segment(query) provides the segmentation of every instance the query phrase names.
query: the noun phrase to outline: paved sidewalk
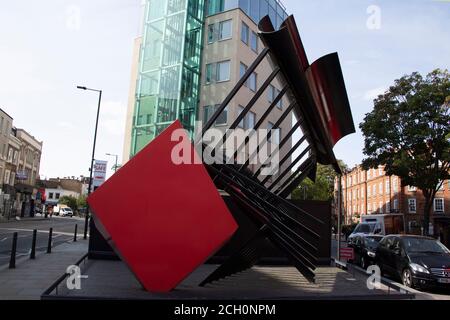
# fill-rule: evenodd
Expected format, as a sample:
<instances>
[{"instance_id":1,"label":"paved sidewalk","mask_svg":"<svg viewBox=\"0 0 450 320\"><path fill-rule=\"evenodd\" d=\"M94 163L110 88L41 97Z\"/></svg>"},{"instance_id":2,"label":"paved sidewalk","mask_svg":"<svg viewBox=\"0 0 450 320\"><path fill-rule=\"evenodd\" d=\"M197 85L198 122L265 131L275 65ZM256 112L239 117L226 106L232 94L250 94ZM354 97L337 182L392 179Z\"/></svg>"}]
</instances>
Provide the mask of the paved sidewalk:
<instances>
[{"instance_id":1,"label":"paved sidewalk","mask_svg":"<svg viewBox=\"0 0 450 320\"><path fill-rule=\"evenodd\" d=\"M42 293L66 271L67 267L77 262L88 250L88 241L84 240L62 244L52 249L52 254L41 253L37 255L35 260L23 259L19 259L16 265L16 269L9 269L6 267L0 267L0 300L39 300Z\"/></svg>"}]
</instances>

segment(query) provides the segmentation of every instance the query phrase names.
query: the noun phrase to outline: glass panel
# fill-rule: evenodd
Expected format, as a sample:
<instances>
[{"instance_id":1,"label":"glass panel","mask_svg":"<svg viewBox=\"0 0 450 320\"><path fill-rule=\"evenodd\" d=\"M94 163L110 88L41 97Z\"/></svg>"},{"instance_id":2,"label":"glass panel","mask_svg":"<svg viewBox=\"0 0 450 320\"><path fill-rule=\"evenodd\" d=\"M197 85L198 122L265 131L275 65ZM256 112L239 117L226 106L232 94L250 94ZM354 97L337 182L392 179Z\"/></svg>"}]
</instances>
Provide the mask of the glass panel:
<instances>
[{"instance_id":1,"label":"glass panel","mask_svg":"<svg viewBox=\"0 0 450 320\"><path fill-rule=\"evenodd\" d=\"M259 4L260 10L260 18L261 20L264 16L268 15L268 4L267 0L260 0L260 6Z\"/></svg>"},{"instance_id":2,"label":"glass panel","mask_svg":"<svg viewBox=\"0 0 450 320\"><path fill-rule=\"evenodd\" d=\"M243 112L244 108L243 106L239 105L238 108L238 116ZM237 127L244 128L244 126L245 116L244 119L242 119L238 125L239 126Z\"/></svg>"},{"instance_id":3,"label":"glass panel","mask_svg":"<svg viewBox=\"0 0 450 320\"><path fill-rule=\"evenodd\" d=\"M215 77L215 64L207 64L206 67L206 83L208 84L212 82Z\"/></svg>"},{"instance_id":4,"label":"glass panel","mask_svg":"<svg viewBox=\"0 0 450 320\"><path fill-rule=\"evenodd\" d=\"M249 17L250 15L250 2L253 0L239 0L239 6Z\"/></svg>"},{"instance_id":5,"label":"glass panel","mask_svg":"<svg viewBox=\"0 0 450 320\"><path fill-rule=\"evenodd\" d=\"M226 81L230 79L230 61L226 61L218 63L217 70L217 80L218 82L222 81Z\"/></svg>"},{"instance_id":6,"label":"glass panel","mask_svg":"<svg viewBox=\"0 0 450 320\"><path fill-rule=\"evenodd\" d=\"M277 25L276 22L277 22L276 19L276 14L275 9L271 6L269 6L269 10L268 13L273 25L275 26Z\"/></svg>"},{"instance_id":7,"label":"glass panel","mask_svg":"<svg viewBox=\"0 0 450 320\"><path fill-rule=\"evenodd\" d=\"M249 87L252 91L256 91L257 85L257 74L253 72L250 76L249 79Z\"/></svg>"},{"instance_id":8,"label":"glass panel","mask_svg":"<svg viewBox=\"0 0 450 320\"><path fill-rule=\"evenodd\" d=\"M200 64L203 33L204 0L146 0L148 13L144 28L144 39L140 56L140 71L137 83L135 111L133 117L134 125L132 133L132 146L130 156L134 155L172 122L179 118L192 137L194 130L200 84Z\"/></svg>"},{"instance_id":9,"label":"glass panel","mask_svg":"<svg viewBox=\"0 0 450 320\"><path fill-rule=\"evenodd\" d=\"M242 21L241 32L241 41L248 45L249 37L249 27L243 22Z\"/></svg>"},{"instance_id":10,"label":"glass panel","mask_svg":"<svg viewBox=\"0 0 450 320\"><path fill-rule=\"evenodd\" d=\"M256 33L252 31L250 37L250 45L251 49L257 53L258 53L258 37Z\"/></svg>"},{"instance_id":11,"label":"glass panel","mask_svg":"<svg viewBox=\"0 0 450 320\"><path fill-rule=\"evenodd\" d=\"M232 37L232 20L228 20L220 23L220 29L219 38L220 40L229 39Z\"/></svg>"},{"instance_id":12,"label":"glass panel","mask_svg":"<svg viewBox=\"0 0 450 320\"><path fill-rule=\"evenodd\" d=\"M255 21L253 22L258 23L260 19L259 14L259 1L257 0L254 0L250 1L250 17Z\"/></svg>"},{"instance_id":13,"label":"glass panel","mask_svg":"<svg viewBox=\"0 0 450 320\"><path fill-rule=\"evenodd\" d=\"M238 0L225 0L223 6L223 10L221 11L226 11L231 9L238 8Z\"/></svg>"},{"instance_id":14,"label":"glass panel","mask_svg":"<svg viewBox=\"0 0 450 320\"><path fill-rule=\"evenodd\" d=\"M273 85L269 85L268 90L268 102L271 103L274 101L274 89L275 89Z\"/></svg>"},{"instance_id":15,"label":"glass panel","mask_svg":"<svg viewBox=\"0 0 450 320\"><path fill-rule=\"evenodd\" d=\"M227 124L228 107L226 107L222 112L217 119L215 123L217 125L223 125ZM216 111L220 105L216 105L215 108Z\"/></svg>"},{"instance_id":16,"label":"glass panel","mask_svg":"<svg viewBox=\"0 0 450 320\"><path fill-rule=\"evenodd\" d=\"M216 41L216 39L215 34L216 36L215 28L215 24L209 24L208 27L208 43L212 43Z\"/></svg>"},{"instance_id":17,"label":"glass panel","mask_svg":"<svg viewBox=\"0 0 450 320\"><path fill-rule=\"evenodd\" d=\"M165 15L166 10L167 6L167 0L149 0L147 5L149 9L148 12L148 18L147 16L148 21L149 21L160 18Z\"/></svg>"},{"instance_id":18,"label":"glass panel","mask_svg":"<svg viewBox=\"0 0 450 320\"><path fill-rule=\"evenodd\" d=\"M241 79L244 75L247 69L247 66L241 62L240 65L240 77Z\"/></svg>"},{"instance_id":19,"label":"glass panel","mask_svg":"<svg viewBox=\"0 0 450 320\"><path fill-rule=\"evenodd\" d=\"M246 129L250 129L254 128L256 121L256 114L253 112L249 112L246 117L247 118Z\"/></svg>"}]
</instances>

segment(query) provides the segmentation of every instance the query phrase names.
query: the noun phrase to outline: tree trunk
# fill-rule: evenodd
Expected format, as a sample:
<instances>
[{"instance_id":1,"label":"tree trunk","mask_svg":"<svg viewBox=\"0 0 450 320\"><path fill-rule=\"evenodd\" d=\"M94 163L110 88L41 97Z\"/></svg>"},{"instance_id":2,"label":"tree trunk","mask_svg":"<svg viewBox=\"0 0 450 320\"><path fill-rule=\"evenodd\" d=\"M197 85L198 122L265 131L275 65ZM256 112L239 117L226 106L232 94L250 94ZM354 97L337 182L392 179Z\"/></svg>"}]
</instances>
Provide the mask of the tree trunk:
<instances>
[{"instance_id":1,"label":"tree trunk","mask_svg":"<svg viewBox=\"0 0 450 320\"><path fill-rule=\"evenodd\" d=\"M423 224L424 234L425 236L429 236L429 229L430 217L432 201L432 197L428 196L430 197L425 197L424 216Z\"/></svg>"}]
</instances>

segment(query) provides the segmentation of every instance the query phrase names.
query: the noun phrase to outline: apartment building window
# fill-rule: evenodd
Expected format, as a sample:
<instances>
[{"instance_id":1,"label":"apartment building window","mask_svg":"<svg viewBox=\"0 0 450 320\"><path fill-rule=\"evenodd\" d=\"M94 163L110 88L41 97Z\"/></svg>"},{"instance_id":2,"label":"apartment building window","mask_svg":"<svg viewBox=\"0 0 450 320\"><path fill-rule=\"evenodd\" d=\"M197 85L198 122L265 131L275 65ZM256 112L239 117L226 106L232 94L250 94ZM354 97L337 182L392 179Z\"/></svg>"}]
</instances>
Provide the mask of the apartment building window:
<instances>
[{"instance_id":1,"label":"apartment building window","mask_svg":"<svg viewBox=\"0 0 450 320\"><path fill-rule=\"evenodd\" d=\"M372 193L374 197L375 197L377 193L376 190L376 184L373 184L372 187Z\"/></svg>"},{"instance_id":2,"label":"apartment building window","mask_svg":"<svg viewBox=\"0 0 450 320\"><path fill-rule=\"evenodd\" d=\"M276 88L275 86L271 85L269 85L268 92L268 102L271 103L275 100L275 98L279 95L281 91ZM281 99L277 102L276 106L280 109L282 109L283 106L282 101L283 103L283 99Z\"/></svg>"},{"instance_id":3,"label":"apartment building window","mask_svg":"<svg viewBox=\"0 0 450 320\"><path fill-rule=\"evenodd\" d=\"M393 190L396 194L398 191L398 179L399 178L395 177L393 179Z\"/></svg>"},{"instance_id":4,"label":"apartment building window","mask_svg":"<svg viewBox=\"0 0 450 320\"><path fill-rule=\"evenodd\" d=\"M268 122L267 130L272 130L272 132L271 136L268 140L268 142L278 145L280 143L281 133L281 129L279 128L274 128L274 124L270 122Z\"/></svg>"},{"instance_id":5,"label":"apartment building window","mask_svg":"<svg viewBox=\"0 0 450 320\"><path fill-rule=\"evenodd\" d=\"M399 209L398 206L398 199L394 199L393 202L393 208L394 210L398 210Z\"/></svg>"},{"instance_id":6,"label":"apartment building window","mask_svg":"<svg viewBox=\"0 0 450 320\"><path fill-rule=\"evenodd\" d=\"M13 186L14 186L15 182L15 174L17 173L13 172L12 171L10 178L10 185Z\"/></svg>"},{"instance_id":7,"label":"apartment building window","mask_svg":"<svg viewBox=\"0 0 450 320\"><path fill-rule=\"evenodd\" d=\"M55 196L56 200L59 200L60 198L60 193L56 193Z\"/></svg>"},{"instance_id":8,"label":"apartment building window","mask_svg":"<svg viewBox=\"0 0 450 320\"><path fill-rule=\"evenodd\" d=\"M255 92L257 89L257 75L254 71L250 76L248 80L248 88L253 91Z\"/></svg>"},{"instance_id":9,"label":"apartment building window","mask_svg":"<svg viewBox=\"0 0 450 320\"><path fill-rule=\"evenodd\" d=\"M365 197L365 189L363 185L361 188L361 198L364 199Z\"/></svg>"},{"instance_id":10,"label":"apartment building window","mask_svg":"<svg viewBox=\"0 0 450 320\"><path fill-rule=\"evenodd\" d=\"M388 201L385 203L386 213L390 213L391 209L390 211L390 201Z\"/></svg>"},{"instance_id":11,"label":"apartment building window","mask_svg":"<svg viewBox=\"0 0 450 320\"><path fill-rule=\"evenodd\" d=\"M369 202L368 207L368 213L372 212L372 206Z\"/></svg>"},{"instance_id":12,"label":"apartment building window","mask_svg":"<svg viewBox=\"0 0 450 320\"><path fill-rule=\"evenodd\" d=\"M249 41L249 29L248 25L243 22L242 21L241 34L241 41L247 45L248 45Z\"/></svg>"},{"instance_id":13,"label":"apartment building window","mask_svg":"<svg viewBox=\"0 0 450 320\"><path fill-rule=\"evenodd\" d=\"M253 72L248 79L244 85L253 91L256 91L257 85L257 74L254 72ZM240 77L242 78L246 72L248 68L245 64L241 62L240 65Z\"/></svg>"},{"instance_id":14,"label":"apartment building window","mask_svg":"<svg viewBox=\"0 0 450 320\"><path fill-rule=\"evenodd\" d=\"M206 84L228 81L230 80L230 74L231 64L230 60L226 60L228 61L223 61L215 63L211 63L206 65Z\"/></svg>"},{"instance_id":15,"label":"apartment building window","mask_svg":"<svg viewBox=\"0 0 450 320\"><path fill-rule=\"evenodd\" d=\"M10 176L10 170L5 170L5 174L3 183L8 184L9 184Z\"/></svg>"},{"instance_id":16,"label":"apartment building window","mask_svg":"<svg viewBox=\"0 0 450 320\"><path fill-rule=\"evenodd\" d=\"M257 34L253 31L251 31L250 36L250 48L256 53L258 53L258 38Z\"/></svg>"},{"instance_id":17,"label":"apartment building window","mask_svg":"<svg viewBox=\"0 0 450 320\"><path fill-rule=\"evenodd\" d=\"M385 185L386 193L389 194L390 192L390 181L388 180L386 180Z\"/></svg>"},{"instance_id":18,"label":"apartment building window","mask_svg":"<svg viewBox=\"0 0 450 320\"><path fill-rule=\"evenodd\" d=\"M54 195L54 193L49 193L49 199L53 199Z\"/></svg>"},{"instance_id":19,"label":"apartment building window","mask_svg":"<svg viewBox=\"0 0 450 320\"><path fill-rule=\"evenodd\" d=\"M381 200L379 203L379 213L383 213L383 203Z\"/></svg>"},{"instance_id":20,"label":"apartment building window","mask_svg":"<svg viewBox=\"0 0 450 320\"><path fill-rule=\"evenodd\" d=\"M371 194L371 186L369 186L367 187L368 197L369 197L373 196Z\"/></svg>"},{"instance_id":21,"label":"apartment building window","mask_svg":"<svg viewBox=\"0 0 450 320\"><path fill-rule=\"evenodd\" d=\"M11 148L9 148L7 161L10 162L12 162L13 158L13 149Z\"/></svg>"},{"instance_id":22,"label":"apartment building window","mask_svg":"<svg viewBox=\"0 0 450 320\"><path fill-rule=\"evenodd\" d=\"M439 213L443 213L444 211L444 198L435 198L434 201L434 212Z\"/></svg>"},{"instance_id":23,"label":"apartment building window","mask_svg":"<svg viewBox=\"0 0 450 320\"><path fill-rule=\"evenodd\" d=\"M221 22L208 25L208 43L211 44L217 41L221 41L231 39L232 37L232 20L227 20Z\"/></svg>"},{"instance_id":24,"label":"apartment building window","mask_svg":"<svg viewBox=\"0 0 450 320\"><path fill-rule=\"evenodd\" d=\"M220 105L216 104L218 105L213 105L205 106L203 112L204 110L203 119L204 123L207 123L212 116L216 111ZM214 125L225 125L227 124L228 106L222 111L222 112L216 120Z\"/></svg>"},{"instance_id":25,"label":"apartment building window","mask_svg":"<svg viewBox=\"0 0 450 320\"><path fill-rule=\"evenodd\" d=\"M414 198L409 198L408 201L408 209L409 213L416 213L416 199Z\"/></svg>"},{"instance_id":26,"label":"apartment building window","mask_svg":"<svg viewBox=\"0 0 450 320\"><path fill-rule=\"evenodd\" d=\"M408 190L409 192L413 192L417 191L417 188L414 186L408 186Z\"/></svg>"},{"instance_id":27,"label":"apartment building window","mask_svg":"<svg viewBox=\"0 0 450 320\"><path fill-rule=\"evenodd\" d=\"M249 111L244 118L245 119L242 119L238 126L239 127L246 130L254 128L256 120L256 114L253 112ZM242 113L245 108L243 106L239 105L238 107L239 115Z\"/></svg>"},{"instance_id":28,"label":"apartment building window","mask_svg":"<svg viewBox=\"0 0 450 320\"><path fill-rule=\"evenodd\" d=\"M379 184L379 194L382 195L383 195L383 184L381 181Z\"/></svg>"}]
</instances>

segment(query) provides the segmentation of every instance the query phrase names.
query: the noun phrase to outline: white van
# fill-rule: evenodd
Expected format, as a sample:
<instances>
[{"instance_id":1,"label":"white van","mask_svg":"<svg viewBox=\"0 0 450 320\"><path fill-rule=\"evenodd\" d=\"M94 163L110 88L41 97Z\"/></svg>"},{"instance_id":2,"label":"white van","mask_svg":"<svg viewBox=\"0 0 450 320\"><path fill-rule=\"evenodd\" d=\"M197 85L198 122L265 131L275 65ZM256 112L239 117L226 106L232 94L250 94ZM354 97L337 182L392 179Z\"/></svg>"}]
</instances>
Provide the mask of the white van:
<instances>
[{"instance_id":1,"label":"white van","mask_svg":"<svg viewBox=\"0 0 450 320\"><path fill-rule=\"evenodd\" d=\"M404 222L404 218L403 214L372 214L370 215L364 215L361 217L361 221L356 227L348 239L348 242L351 243L354 236L358 234L377 235L400 234L404 233L405 227Z\"/></svg>"}]
</instances>

